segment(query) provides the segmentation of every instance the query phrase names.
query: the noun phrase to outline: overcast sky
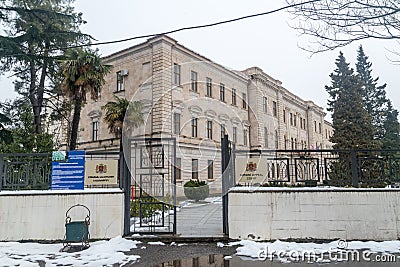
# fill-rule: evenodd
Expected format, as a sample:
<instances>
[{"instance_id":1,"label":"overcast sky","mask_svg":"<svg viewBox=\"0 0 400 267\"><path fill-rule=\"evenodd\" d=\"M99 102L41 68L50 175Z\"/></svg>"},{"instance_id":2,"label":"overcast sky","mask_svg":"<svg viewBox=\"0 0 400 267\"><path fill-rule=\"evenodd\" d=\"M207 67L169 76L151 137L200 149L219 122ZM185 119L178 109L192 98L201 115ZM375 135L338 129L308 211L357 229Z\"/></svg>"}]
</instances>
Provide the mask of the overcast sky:
<instances>
[{"instance_id":1,"label":"overcast sky","mask_svg":"<svg viewBox=\"0 0 400 267\"><path fill-rule=\"evenodd\" d=\"M181 44L218 63L237 70L241 70L253 66L257 66L261 68L268 74L282 82L284 87L306 100L311 100L321 106L326 107L327 97L324 86L330 83L329 75L335 68L334 62L340 50L331 51L313 55L300 49L298 45L308 45L307 37L299 37L296 31L287 25L294 22L286 11L274 14L258 17L218 26L181 32L169 35ZM82 12L87 24L81 27L83 32L90 34L99 41L108 41L153 33L157 33L183 27L210 23L256 13L265 12L284 5L280 0L270 1L249 0L245 1L211 0L195 1L175 0L161 1L149 0L143 1L121 0L99 0L95 1L77 0L75 4L77 11ZM396 108L400 110L400 81L399 76L400 66L392 64L389 59L396 59L388 50L400 50L400 45L392 41L375 41L369 40L361 43L373 66L373 75L380 77L380 83L387 83L387 93ZM133 41L117 44L99 46L100 51L103 56L147 40L142 39L137 41ZM0 77L0 83L1 89L0 100L13 97L13 87L8 78ZM360 43L356 43L342 49L347 60L354 67L356 60L356 51Z\"/></svg>"}]
</instances>

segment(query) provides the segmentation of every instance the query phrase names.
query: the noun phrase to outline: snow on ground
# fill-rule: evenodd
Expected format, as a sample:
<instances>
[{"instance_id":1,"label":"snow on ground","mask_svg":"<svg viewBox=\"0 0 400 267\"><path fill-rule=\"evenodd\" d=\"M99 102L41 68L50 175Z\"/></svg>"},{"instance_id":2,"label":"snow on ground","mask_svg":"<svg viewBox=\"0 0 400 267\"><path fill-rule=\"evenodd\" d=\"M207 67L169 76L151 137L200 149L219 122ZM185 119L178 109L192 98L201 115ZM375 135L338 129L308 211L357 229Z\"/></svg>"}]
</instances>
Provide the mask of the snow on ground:
<instances>
[{"instance_id":1,"label":"snow on ground","mask_svg":"<svg viewBox=\"0 0 400 267\"><path fill-rule=\"evenodd\" d=\"M236 242L232 242L225 246L232 246L239 245L236 255L241 256L249 257L256 260L277 259L284 263L299 261L313 261L323 263L346 260L344 257L354 256L350 252L358 253L361 259L366 256L371 258L371 254L375 254L396 255L399 259L400 247L400 241L385 241L381 242L369 241L351 241L347 242L342 240L319 244L313 243L303 243L276 241L271 243L267 242L257 242L249 240L244 240ZM217 245L222 246L219 242Z\"/></svg>"},{"instance_id":2,"label":"snow on ground","mask_svg":"<svg viewBox=\"0 0 400 267\"><path fill-rule=\"evenodd\" d=\"M156 242L148 242L149 245L159 245L164 246L165 244L165 243L158 241L154 241Z\"/></svg>"},{"instance_id":3,"label":"snow on ground","mask_svg":"<svg viewBox=\"0 0 400 267\"><path fill-rule=\"evenodd\" d=\"M139 259L139 256L135 255L125 255L123 252L136 248L140 242L127 240L120 237L116 237L108 241L99 241L91 243L88 249L74 253L60 252L63 247L63 244L47 244L29 243L7 242L0 242L0 267L19 266L39 266L38 260L46 263L45 266L63 266L67 265L72 266L112 266L115 264L124 264Z\"/></svg>"}]
</instances>

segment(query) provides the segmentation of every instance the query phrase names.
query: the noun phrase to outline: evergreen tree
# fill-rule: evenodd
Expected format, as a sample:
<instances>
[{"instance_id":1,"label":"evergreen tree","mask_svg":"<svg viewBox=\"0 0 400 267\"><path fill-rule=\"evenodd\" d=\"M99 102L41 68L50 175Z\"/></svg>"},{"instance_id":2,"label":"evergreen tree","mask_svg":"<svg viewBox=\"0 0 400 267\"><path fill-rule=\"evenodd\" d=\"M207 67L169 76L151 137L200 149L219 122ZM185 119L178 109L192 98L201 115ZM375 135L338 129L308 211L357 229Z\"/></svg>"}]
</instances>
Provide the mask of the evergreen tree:
<instances>
[{"instance_id":1,"label":"evergreen tree","mask_svg":"<svg viewBox=\"0 0 400 267\"><path fill-rule=\"evenodd\" d=\"M364 52L364 51L361 45L358 51L356 67L357 73L361 86L361 93L366 111L370 114L372 124L375 128L375 133L374 140L382 140L384 133L384 121L383 116L387 109L387 99L385 90L386 84L378 86L377 83L379 78L378 77L374 79L372 76L372 63L369 62L367 57Z\"/></svg>"},{"instance_id":2,"label":"evergreen tree","mask_svg":"<svg viewBox=\"0 0 400 267\"><path fill-rule=\"evenodd\" d=\"M384 132L382 140L382 148L385 149L400 149L400 125L398 121L398 110L394 109L390 101L388 101L388 106L386 111L385 112L385 120L383 124Z\"/></svg>"},{"instance_id":3,"label":"evergreen tree","mask_svg":"<svg viewBox=\"0 0 400 267\"><path fill-rule=\"evenodd\" d=\"M52 98L56 93L53 89L60 82L58 78L59 60L63 53L63 48L88 41L90 37L81 33L78 28L83 22L81 13L76 13L71 5L74 0L11 0L9 1L0 1L0 21L3 25L4 32L0 33L0 72L11 72L16 79L16 91L29 99L34 118L33 122L35 126L35 133L38 134L42 132L42 125L43 107L47 98ZM57 107L57 103L53 106Z\"/></svg>"},{"instance_id":4,"label":"evergreen tree","mask_svg":"<svg viewBox=\"0 0 400 267\"><path fill-rule=\"evenodd\" d=\"M361 92L362 90L358 78L354 75L354 71L349 66L344 57L341 51L338 58L336 61L336 68L334 72L330 74L331 82L331 86L325 86L326 89L330 96L328 103L328 111L332 111L332 122L334 130L334 133L330 141L334 143L334 149L343 149L372 148L377 146L373 140L374 132L374 128L371 122L371 117L364 108Z\"/></svg>"},{"instance_id":5,"label":"evergreen tree","mask_svg":"<svg viewBox=\"0 0 400 267\"><path fill-rule=\"evenodd\" d=\"M48 133L35 134L34 124L33 123L34 118L31 111L31 107L28 99L24 98L18 98L14 100L6 103L1 103L2 112L8 116L10 121L8 130L11 135L9 139L3 142L0 142L0 153L34 153L49 152L55 149L54 148L53 135Z\"/></svg>"},{"instance_id":6,"label":"evergreen tree","mask_svg":"<svg viewBox=\"0 0 400 267\"><path fill-rule=\"evenodd\" d=\"M4 114L0 113L0 143L8 143L12 141L12 137L11 132L5 126L11 123L11 120Z\"/></svg>"}]
</instances>

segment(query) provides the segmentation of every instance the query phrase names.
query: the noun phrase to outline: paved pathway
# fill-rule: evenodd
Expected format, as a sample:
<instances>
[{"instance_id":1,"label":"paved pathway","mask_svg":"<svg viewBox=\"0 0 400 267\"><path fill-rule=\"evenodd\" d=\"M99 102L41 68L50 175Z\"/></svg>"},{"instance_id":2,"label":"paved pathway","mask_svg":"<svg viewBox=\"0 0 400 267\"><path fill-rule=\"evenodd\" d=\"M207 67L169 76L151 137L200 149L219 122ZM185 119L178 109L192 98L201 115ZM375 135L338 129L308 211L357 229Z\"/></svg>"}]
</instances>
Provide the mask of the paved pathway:
<instances>
[{"instance_id":1,"label":"paved pathway","mask_svg":"<svg viewBox=\"0 0 400 267\"><path fill-rule=\"evenodd\" d=\"M183 206L177 214L177 233L182 237L223 237L222 216L222 204L221 199L217 199L210 203L193 203L187 206Z\"/></svg>"}]
</instances>

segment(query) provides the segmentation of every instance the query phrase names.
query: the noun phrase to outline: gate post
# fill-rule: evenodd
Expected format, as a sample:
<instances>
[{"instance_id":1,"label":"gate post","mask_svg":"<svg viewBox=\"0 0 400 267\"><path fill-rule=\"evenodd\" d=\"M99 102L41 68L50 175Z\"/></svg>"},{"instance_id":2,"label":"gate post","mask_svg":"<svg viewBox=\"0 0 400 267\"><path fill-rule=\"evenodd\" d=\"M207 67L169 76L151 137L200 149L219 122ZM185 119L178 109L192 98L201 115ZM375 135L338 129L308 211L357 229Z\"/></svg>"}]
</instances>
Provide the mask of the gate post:
<instances>
[{"instance_id":1,"label":"gate post","mask_svg":"<svg viewBox=\"0 0 400 267\"><path fill-rule=\"evenodd\" d=\"M131 191L131 178L130 171L127 164L128 164L125 157L123 151L120 156L120 160L122 161L122 172L121 177L124 193L124 236L126 236L130 234L130 209L131 195L130 197ZM126 150L127 155L127 159L130 160L131 158L130 140L128 138L127 142L130 146L124 146L127 151Z\"/></svg>"},{"instance_id":2,"label":"gate post","mask_svg":"<svg viewBox=\"0 0 400 267\"><path fill-rule=\"evenodd\" d=\"M230 234L229 233L228 222L228 196L227 194L229 189L232 185L231 184L231 170L230 166L231 152L229 145L228 135L224 135L224 136L221 141L221 156L222 178L222 196L223 218L223 233L226 235Z\"/></svg>"}]
</instances>

